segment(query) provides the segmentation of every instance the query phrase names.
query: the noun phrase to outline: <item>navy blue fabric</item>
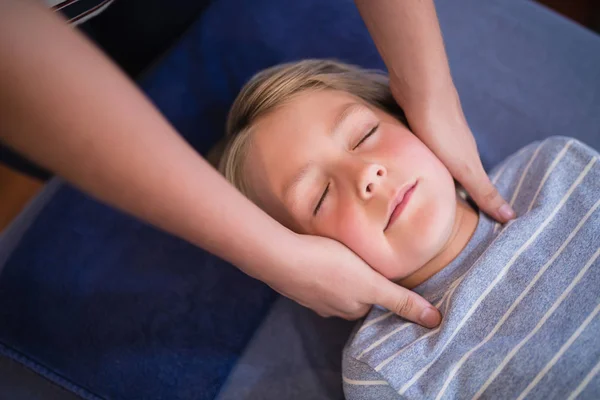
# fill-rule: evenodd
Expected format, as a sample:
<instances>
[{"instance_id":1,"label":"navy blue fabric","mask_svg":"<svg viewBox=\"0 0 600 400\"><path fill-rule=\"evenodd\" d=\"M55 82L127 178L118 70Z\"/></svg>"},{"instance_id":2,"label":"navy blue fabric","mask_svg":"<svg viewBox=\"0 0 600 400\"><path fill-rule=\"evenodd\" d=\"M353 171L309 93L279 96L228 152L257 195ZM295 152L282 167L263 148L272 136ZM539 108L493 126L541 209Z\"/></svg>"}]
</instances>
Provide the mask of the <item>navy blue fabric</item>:
<instances>
[{"instance_id":1,"label":"navy blue fabric","mask_svg":"<svg viewBox=\"0 0 600 400\"><path fill-rule=\"evenodd\" d=\"M138 399L172 398L183 399L209 399L213 397L276 295L267 286L246 276L233 267L193 246L97 203L71 188L63 187L39 216L9 260L0 278L0 342L12 348L8 356L15 358L15 350L21 361L60 384L89 398Z\"/></svg>"},{"instance_id":2,"label":"navy blue fabric","mask_svg":"<svg viewBox=\"0 0 600 400\"><path fill-rule=\"evenodd\" d=\"M74 386L80 394L118 399L212 399L274 298L273 292L213 256L99 204L68 187L63 187L44 209L7 262L0 281L0 351L21 360L65 387ZM597 112L600 56L597 37L519 1L460 0L437 3L451 64L468 118L478 138L485 164L490 166L525 144L551 134L573 135L598 148L600 116ZM205 153L221 136L227 111L241 85L254 73L273 64L310 57L333 58L374 68L384 67L353 4L350 0L283 2L276 0L220 0L213 2L174 50L140 81L145 91L184 137L198 150ZM520 25L517 15L527 15L528 24ZM531 47L518 38L531 36ZM546 60L545 69L536 68L540 59ZM582 46L583 51L568 45L569 41Z\"/></svg>"}]
</instances>

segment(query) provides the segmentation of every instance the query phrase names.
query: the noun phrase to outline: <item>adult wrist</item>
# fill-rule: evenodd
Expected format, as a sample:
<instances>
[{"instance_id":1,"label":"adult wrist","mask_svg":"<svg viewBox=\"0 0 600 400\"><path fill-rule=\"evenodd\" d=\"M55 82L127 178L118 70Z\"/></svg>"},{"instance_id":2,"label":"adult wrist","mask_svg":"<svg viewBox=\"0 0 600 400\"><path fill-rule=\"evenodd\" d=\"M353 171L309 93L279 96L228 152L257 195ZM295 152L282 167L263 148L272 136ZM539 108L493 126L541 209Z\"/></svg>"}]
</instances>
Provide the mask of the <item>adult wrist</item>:
<instances>
[{"instance_id":1,"label":"adult wrist","mask_svg":"<svg viewBox=\"0 0 600 400\"><path fill-rule=\"evenodd\" d=\"M429 93L420 98L416 98L407 102L403 109L413 131L435 131L441 129L461 129L468 126L462 108L458 93L453 85L449 88L447 87L434 92Z\"/></svg>"},{"instance_id":2,"label":"adult wrist","mask_svg":"<svg viewBox=\"0 0 600 400\"><path fill-rule=\"evenodd\" d=\"M275 228L275 231L263 236L259 257L248 264L246 273L259 280L271 286L282 278L293 273L297 266L301 263L299 259L300 249L302 246L299 235L280 225Z\"/></svg>"}]
</instances>

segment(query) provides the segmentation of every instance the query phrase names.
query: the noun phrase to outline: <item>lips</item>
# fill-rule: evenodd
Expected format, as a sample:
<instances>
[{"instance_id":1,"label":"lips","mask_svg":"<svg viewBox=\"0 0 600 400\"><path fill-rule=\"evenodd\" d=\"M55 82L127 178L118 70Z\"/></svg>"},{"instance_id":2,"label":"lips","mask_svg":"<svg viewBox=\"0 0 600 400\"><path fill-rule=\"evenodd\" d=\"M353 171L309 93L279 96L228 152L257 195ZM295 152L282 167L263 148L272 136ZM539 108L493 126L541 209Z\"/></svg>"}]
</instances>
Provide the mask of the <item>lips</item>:
<instances>
[{"instance_id":1,"label":"lips","mask_svg":"<svg viewBox=\"0 0 600 400\"><path fill-rule=\"evenodd\" d=\"M390 204L388 211L389 218L386 226L383 231L385 231L395 222L405 208L418 184L418 180L413 182L402 187L397 193Z\"/></svg>"}]
</instances>

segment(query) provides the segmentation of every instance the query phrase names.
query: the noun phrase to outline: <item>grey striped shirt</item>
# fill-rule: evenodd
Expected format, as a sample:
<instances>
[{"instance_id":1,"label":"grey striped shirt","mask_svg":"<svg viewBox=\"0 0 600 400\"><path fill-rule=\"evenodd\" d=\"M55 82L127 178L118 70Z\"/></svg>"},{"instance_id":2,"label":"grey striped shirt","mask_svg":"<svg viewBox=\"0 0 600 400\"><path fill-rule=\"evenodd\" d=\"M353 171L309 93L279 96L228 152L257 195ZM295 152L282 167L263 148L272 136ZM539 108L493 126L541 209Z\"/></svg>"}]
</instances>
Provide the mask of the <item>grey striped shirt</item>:
<instances>
[{"instance_id":1,"label":"grey striped shirt","mask_svg":"<svg viewBox=\"0 0 600 400\"><path fill-rule=\"evenodd\" d=\"M512 398L543 399L600 398L600 228L600 160L597 152L574 139L555 137L528 146L506 160L491 175L503 196L513 205L520 217L505 226L501 226L482 216L473 237L464 250L452 263L415 289L443 312L444 319L439 329L429 330L408 322L380 308L374 308L352 334L344 351L343 364L344 391L348 399L443 399Z\"/></svg>"}]
</instances>

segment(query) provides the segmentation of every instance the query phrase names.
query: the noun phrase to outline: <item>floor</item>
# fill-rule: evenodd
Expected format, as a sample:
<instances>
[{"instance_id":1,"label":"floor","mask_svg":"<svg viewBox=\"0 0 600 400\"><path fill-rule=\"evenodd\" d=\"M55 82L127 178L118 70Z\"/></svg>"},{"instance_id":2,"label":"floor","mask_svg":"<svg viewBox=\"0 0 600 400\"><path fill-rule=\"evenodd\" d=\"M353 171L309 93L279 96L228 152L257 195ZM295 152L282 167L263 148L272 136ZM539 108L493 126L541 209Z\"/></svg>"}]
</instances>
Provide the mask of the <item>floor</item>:
<instances>
[{"instance_id":1,"label":"floor","mask_svg":"<svg viewBox=\"0 0 600 400\"><path fill-rule=\"evenodd\" d=\"M561 14L596 32L600 33L600 0L537 0L537 2L543 4Z\"/></svg>"},{"instance_id":2,"label":"floor","mask_svg":"<svg viewBox=\"0 0 600 400\"><path fill-rule=\"evenodd\" d=\"M0 233L13 219L23 208L27 203L43 186L43 182L29 177L10 169L0 163Z\"/></svg>"},{"instance_id":3,"label":"floor","mask_svg":"<svg viewBox=\"0 0 600 400\"><path fill-rule=\"evenodd\" d=\"M40 189L43 185L43 182L26 176L12 170L0 164L0 233L13 219L23 208L27 203ZM600 33L600 0L536 0L539 2L575 21L595 31Z\"/></svg>"}]
</instances>

